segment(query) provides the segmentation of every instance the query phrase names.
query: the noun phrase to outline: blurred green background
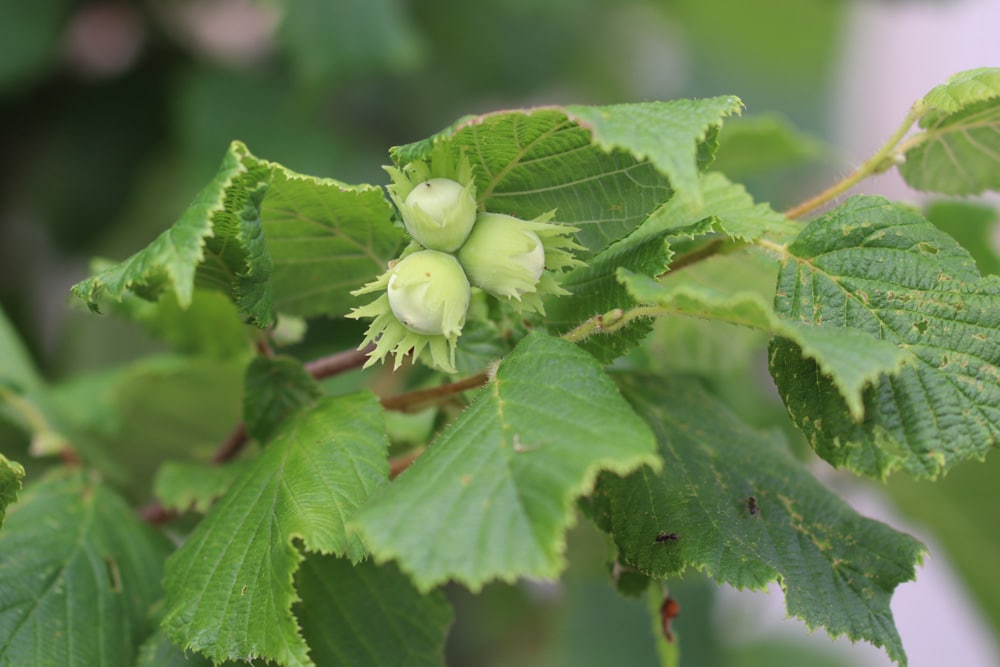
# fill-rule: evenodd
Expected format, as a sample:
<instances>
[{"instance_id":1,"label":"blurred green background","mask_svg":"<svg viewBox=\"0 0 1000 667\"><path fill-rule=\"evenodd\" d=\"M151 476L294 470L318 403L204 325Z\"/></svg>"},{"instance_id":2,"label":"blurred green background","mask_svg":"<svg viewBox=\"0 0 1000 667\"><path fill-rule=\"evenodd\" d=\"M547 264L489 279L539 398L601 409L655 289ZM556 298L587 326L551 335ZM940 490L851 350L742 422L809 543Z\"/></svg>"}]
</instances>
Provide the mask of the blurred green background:
<instances>
[{"instance_id":1,"label":"blurred green background","mask_svg":"<svg viewBox=\"0 0 1000 667\"><path fill-rule=\"evenodd\" d=\"M774 111L817 141L797 140L762 173L720 154L720 167L779 210L830 182L865 157L826 148L834 128L855 5L835 0L487 0L473 3L456 0L163 0L100 2L0 0L0 303L48 380L67 381L65 395L107 388L109 370L165 347L140 329L109 316L97 317L68 302L68 287L85 276L92 256L123 259L167 227L214 171L230 139L242 139L255 154L309 174L384 185L387 147L421 139L467 113L549 103L603 103L735 94L746 102L746 115L725 128L772 123ZM457 623L448 644L449 665L641 665L657 663L648 603L622 597L607 584L608 545L585 522L570 536L575 556L564 584L492 585L478 598L454 589ZM992 573L1000 558L1000 524L995 520L997 459L994 455L985 465L966 463L937 485L894 480L888 488L900 512L941 541L943 554L960 572L987 627L1000 628L1000 582ZM695 574L670 586L684 608L676 622L685 665L754 666L863 664L844 652L819 654L824 642L802 642L793 633L752 635L730 626L750 622L756 611L720 617L718 588ZM175 438L214 443L238 417L238 405L170 406L162 397L182 395L184 383L208 381L172 367L115 378L115 391L149 433L152 423L174 432L146 445L167 450ZM997 225L994 209L956 204L935 208L939 221L976 253L984 272L996 272L999 263L989 241ZM766 388L757 396L727 397L763 428L782 422L782 411ZM0 423L0 451L24 460L28 437ZM718 364L719 379L739 374L760 383L761 360ZM211 376L222 397L239 388L239 372L223 362ZM330 323L313 322L305 346L329 351ZM115 437L141 439L143 431L129 421ZM127 454L141 468L144 449ZM751 130L732 139L753 140Z\"/></svg>"}]
</instances>

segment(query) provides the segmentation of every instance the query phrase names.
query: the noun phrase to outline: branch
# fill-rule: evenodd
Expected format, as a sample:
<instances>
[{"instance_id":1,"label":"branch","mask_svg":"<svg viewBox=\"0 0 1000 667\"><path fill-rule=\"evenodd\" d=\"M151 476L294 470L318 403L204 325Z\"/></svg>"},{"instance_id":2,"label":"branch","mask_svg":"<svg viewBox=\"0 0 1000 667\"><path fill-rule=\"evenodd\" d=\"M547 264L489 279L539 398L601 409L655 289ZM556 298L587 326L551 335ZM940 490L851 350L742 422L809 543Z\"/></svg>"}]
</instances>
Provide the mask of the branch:
<instances>
[{"instance_id":1,"label":"branch","mask_svg":"<svg viewBox=\"0 0 1000 667\"><path fill-rule=\"evenodd\" d=\"M895 157L900 154L895 149L912 125L926 111L921 105L914 105L909 111L903 122L880 149L875 154L846 177L817 195L785 211L784 215L792 219L799 218L835 198L869 176L885 171L893 165Z\"/></svg>"},{"instance_id":2,"label":"branch","mask_svg":"<svg viewBox=\"0 0 1000 667\"><path fill-rule=\"evenodd\" d=\"M488 382L490 375L486 372L482 372L459 381L430 388L413 391L380 399L383 409L405 412L417 412L450 397L468 390L480 387Z\"/></svg>"},{"instance_id":3,"label":"branch","mask_svg":"<svg viewBox=\"0 0 1000 667\"><path fill-rule=\"evenodd\" d=\"M318 380L333 376L363 366L367 359L368 354L376 348L373 344L361 349L351 349L311 361L304 365L305 369L313 378Z\"/></svg>"}]
</instances>

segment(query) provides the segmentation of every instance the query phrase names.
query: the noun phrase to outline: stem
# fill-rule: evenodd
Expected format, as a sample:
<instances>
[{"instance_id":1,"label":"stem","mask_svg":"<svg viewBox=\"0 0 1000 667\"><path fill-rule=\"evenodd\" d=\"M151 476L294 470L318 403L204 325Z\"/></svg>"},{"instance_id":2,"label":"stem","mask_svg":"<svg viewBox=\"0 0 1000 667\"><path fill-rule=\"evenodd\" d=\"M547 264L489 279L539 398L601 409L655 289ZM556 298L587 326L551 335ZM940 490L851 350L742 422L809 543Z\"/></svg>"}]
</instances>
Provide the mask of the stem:
<instances>
[{"instance_id":1,"label":"stem","mask_svg":"<svg viewBox=\"0 0 1000 667\"><path fill-rule=\"evenodd\" d=\"M248 440L248 435L245 424L241 423L236 426L217 448L210 460L213 465L220 465L233 459L239 452Z\"/></svg>"},{"instance_id":2,"label":"stem","mask_svg":"<svg viewBox=\"0 0 1000 667\"><path fill-rule=\"evenodd\" d=\"M390 479L394 479L407 468L427 449L424 445L399 456L395 457L390 460Z\"/></svg>"},{"instance_id":3,"label":"stem","mask_svg":"<svg viewBox=\"0 0 1000 667\"><path fill-rule=\"evenodd\" d=\"M612 333L622 328L635 319L650 317L656 317L666 314L666 310L656 306L638 306L630 310L626 311L620 308L614 309L603 314L596 315L586 320L573 329L564 333L561 337L571 343L577 343L596 333Z\"/></svg>"},{"instance_id":4,"label":"stem","mask_svg":"<svg viewBox=\"0 0 1000 667\"><path fill-rule=\"evenodd\" d=\"M663 275L675 272L704 260L722 252L727 240L721 237L717 237L712 239L703 245L686 253L681 254L672 260L666 271Z\"/></svg>"},{"instance_id":5,"label":"stem","mask_svg":"<svg viewBox=\"0 0 1000 667\"><path fill-rule=\"evenodd\" d=\"M351 349L311 361L305 364L305 369L313 378L318 380L333 376L362 366L367 360L367 355L376 348L373 344L361 349Z\"/></svg>"},{"instance_id":6,"label":"stem","mask_svg":"<svg viewBox=\"0 0 1000 667\"><path fill-rule=\"evenodd\" d=\"M462 392L482 386L488 382L490 375L486 372L482 372L456 382L425 389L417 390L381 399L381 404L384 409L405 412L417 412L429 406Z\"/></svg>"},{"instance_id":7,"label":"stem","mask_svg":"<svg viewBox=\"0 0 1000 667\"><path fill-rule=\"evenodd\" d=\"M172 509L165 509L160 502L154 500L138 510L141 519L147 523L154 525L161 525L174 519L178 516L178 512Z\"/></svg>"},{"instance_id":8,"label":"stem","mask_svg":"<svg viewBox=\"0 0 1000 667\"><path fill-rule=\"evenodd\" d=\"M925 108L914 105L907 114L903 122L877 152L845 178L813 197L785 211L784 215L792 219L797 219L835 198L869 176L878 173L887 160L891 158L895 149L912 125L924 112Z\"/></svg>"}]
</instances>

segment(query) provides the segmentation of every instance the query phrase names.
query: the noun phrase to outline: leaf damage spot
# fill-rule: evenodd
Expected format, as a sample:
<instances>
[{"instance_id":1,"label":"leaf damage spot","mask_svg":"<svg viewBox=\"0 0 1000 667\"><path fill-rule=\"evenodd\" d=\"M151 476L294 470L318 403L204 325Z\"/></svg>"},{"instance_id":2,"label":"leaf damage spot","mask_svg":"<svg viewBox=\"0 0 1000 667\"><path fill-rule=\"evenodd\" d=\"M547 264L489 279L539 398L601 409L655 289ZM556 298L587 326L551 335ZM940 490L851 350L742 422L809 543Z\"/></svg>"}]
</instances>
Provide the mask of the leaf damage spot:
<instances>
[{"instance_id":1,"label":"leaf damage spot","mask_svg":"<svg viewBox=\"0 0 1000 667\"><path fill-rule=\"evenodd\" d=\"M122 583L120 571L114 559L109 556L105 556L104 558L109 577L110 584L110 589L115 593L122 593Z\"/></svg>"}]
</instances>

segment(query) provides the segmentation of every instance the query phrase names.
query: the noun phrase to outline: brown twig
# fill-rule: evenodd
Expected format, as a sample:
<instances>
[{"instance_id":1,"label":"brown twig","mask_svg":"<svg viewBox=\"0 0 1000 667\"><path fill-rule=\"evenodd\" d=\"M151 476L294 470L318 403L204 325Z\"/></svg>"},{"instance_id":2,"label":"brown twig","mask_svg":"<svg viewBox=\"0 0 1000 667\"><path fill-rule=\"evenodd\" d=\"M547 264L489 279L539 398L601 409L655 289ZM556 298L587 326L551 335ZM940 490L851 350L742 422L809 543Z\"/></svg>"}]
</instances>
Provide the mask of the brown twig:
<instances>
[{"instance_id":1,"label":"brown twig","mask_svg":"<svg viewBox=\"0 0 1000 667\"><path fill-rule=\"evenodd\" d=\"M318 380L333 376L362 366L367 360L368 354L375 349L375 345L370 345L364 348L347 350L314 360L305 364L305 370L314 378Z\"/></svg>"},{"instance_id":2,"label":"brown twig","mask_svg":"<svg viewBox=\"0 0 1000 667\"><path fill-rule=\"evenodd\" d=\"M176 518L179 514L176 510L164 508L160 501L154 500L139 509L140 518L147 523L154 525L161 525L169 522Z\"/></svg>"},{"instance_id":3,"label":"brown twig","mask_svg":"<svg viewBox=\"0 0 1000 667\"><path fill-rule=\"evenodd\" d=\"M659 277L678 271L720 253L727 240L720 237L711 240L699 247L689 252L678 255L670 264L666 272Z\"/></svg>"},{"instance_id":4,"label":"brown twig","mask_svg":"<svg viewBox=\"0 0 1000 667\"><path fill-rule=\"evenodd\" d=\"M394 396L386 397L381 399L381 404L384 409L402 412L416 412L469 389L477 388L487 383L489 376L485 371L459 381L430 388L412 391Z\"/></svg>"},{"instance_id":5,"label":"brown twig","mask_svg":"<svg viewBox=\"0 0 1000 667\"><path fill-rule=\"evenodd\" d=\"M394 479L407 468L425 451L426 447L421 446L394 458L390 459L390 479Z\"/></svg>"},{"instance_id":6,"label":"brown twig","mask_svg":"<svg viewBox=\"0 0 1000 667\"><path fill-rule=\"evenodd\" d=\"M246 443L248 439L248 434L244 423L241 423L236 426L217 448L210 460L213 465L219 465L231 460L235 457Z\"/></svg>"}]
</instances>

